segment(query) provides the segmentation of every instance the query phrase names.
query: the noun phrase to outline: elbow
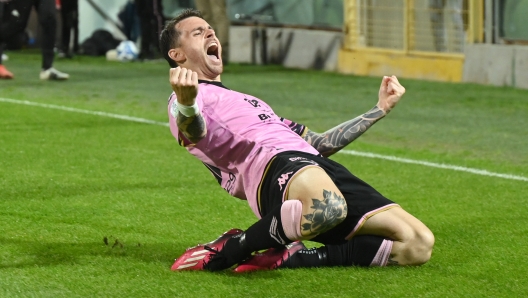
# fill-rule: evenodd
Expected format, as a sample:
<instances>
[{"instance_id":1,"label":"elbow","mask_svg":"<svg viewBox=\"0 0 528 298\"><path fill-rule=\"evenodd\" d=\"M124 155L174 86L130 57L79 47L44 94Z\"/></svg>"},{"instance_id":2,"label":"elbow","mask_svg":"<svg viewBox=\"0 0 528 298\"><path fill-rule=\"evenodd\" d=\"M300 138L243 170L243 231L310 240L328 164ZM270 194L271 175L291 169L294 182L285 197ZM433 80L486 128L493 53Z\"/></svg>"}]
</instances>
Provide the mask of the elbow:
<instances>
[{"instance_id":1,"label":"elbow","mask_svg":"<svg viewBox=\"0 0 528 298\"><path fill-rule=\"evenodd\" d=\"M189 118L182 117L181 122L179 117L177 124L178 129L189 141L193 143L197 143L205 137L207 133L207 127L205 121L201 115L197 115Z\"/></svg>"},{"instance_id":2,"label":"elbow","mask_svg":"<svg viewBox=\"0 0 528 298\"><path fill-rule=\"evenodd\" d=\"M207 134L207 130L205 129L199 133L190 133L188 132L184 133L185 137L194 144L198 143L200 141L205 138Z\"/></svg>"},{"instance_id":3,"label":"elbow","mask_svg":"<svg viewBox=\"0 0 528 298\"><path fill-rule=\"evenodd\" d=\"M322 156L327 158L337 152L339 150L334 150L337 148L327 145L326 146L323 144L319 144L319 146L315 147L314 145L314 147Z\"/></svg>"},{"instance_id":4,"label":"elbow","mask_svg":"<svg viewBox=\"0 0 528 298\"><path fill-rule=\"evenodd\" d=\"M204 134L204 136L196 137L187 137L189 140L190 141L194 144L195 144L202 140L205 136Z\"/></svg>"}]
</instances>

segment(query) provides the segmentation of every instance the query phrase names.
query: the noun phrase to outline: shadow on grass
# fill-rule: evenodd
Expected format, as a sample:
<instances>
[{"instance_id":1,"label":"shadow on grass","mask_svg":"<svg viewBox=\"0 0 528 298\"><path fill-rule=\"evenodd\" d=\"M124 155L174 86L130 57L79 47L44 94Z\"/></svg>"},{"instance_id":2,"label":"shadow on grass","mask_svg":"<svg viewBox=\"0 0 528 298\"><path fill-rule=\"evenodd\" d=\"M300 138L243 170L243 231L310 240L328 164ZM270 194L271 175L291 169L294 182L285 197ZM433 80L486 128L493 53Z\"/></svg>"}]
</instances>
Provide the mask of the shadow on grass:
<instances>
[{"instance_id":1,"label":"shadow on grass","mask_svg":"<svg viewBox=\"0 0 528 298\"><path fill-rule=\"evenodd\" d=\"M3 250L8 247L16 248L16 254L15 258L6 258L0 259L0 269L7 268L20 268L36 266L49 266L65 264L78 264L83 257L124 258L129 258L148 263L160 263L169 268L175 258L185 251L184 245L172 243L124 243L117 239L112 237L105 237L106 241L102 238L100 242L76 243L63 243L34 241L0 238L0 247L4 246Z\"/></svg>"},{"instance_id":2,"label":"shadow on grass","mask_svg":"<svg viewBox=\"0 0 528 298\"><path fill-rule=\"evenodd\" d=\"M86 257L103 258L125 258L138 260L141 262L158 264L168 271L174 260L185 251L184 245L169 243L141 244L142 243L123 243L119 240L109 236L106 241L102 238L100 242L76 243L50 243L38 241L29 241L13 239L0 238L0 247L10 247L16 249L16 259L8 258L0 259L0 269L16 268L20 269L32 267L64 265L75 265L87 262ZM211 276L224 276L230 278L241 278L249 280L258 279L274 279L290 270L268 271L262 271L246 273L236 273L230 270L212 273L208 272L187 271L173 272L179 276L196 276L196 274L214 274ZM105 261L98 260L97 262L103 264Z\"/></svg>"},{"instance_id":3,"label":"shadow on grass","mask_svg":"<svg viewBox=\"0 0 528 298\"><path fill-rule=\"evenodd\" d=\"M0 259L0 269L6 269L13 268L20 269L34 267L41 267L61 265L74 265L90 263L99 263L104 265L104 260L86 260L86 257L101 258L115 258L134 259L146 263L156 263L158 267L162 268L168 272L175 258L184 252L184 245L171 243L155 243L151 244L129 243L123 243L114 237L108 237L106 241L82 243L49 243L37 241L28 241L12 239L0 238L0 247L9 247L16 248L16 258L6 258ZM325 274L329 272L342 271L344 275L353 272L377 270L387 271L402 270L422 270L418 267L389 267L385 268L345 267L325 267L323 268L307 268L272 270L238 273L228 270L218 272L190 271L173 272L178 278L196 276L203 274L219 277L223 277L249 281L267 279L271 280L290 275L294 270L308 275L317 274Z\"/></svg>"}]
</instances>

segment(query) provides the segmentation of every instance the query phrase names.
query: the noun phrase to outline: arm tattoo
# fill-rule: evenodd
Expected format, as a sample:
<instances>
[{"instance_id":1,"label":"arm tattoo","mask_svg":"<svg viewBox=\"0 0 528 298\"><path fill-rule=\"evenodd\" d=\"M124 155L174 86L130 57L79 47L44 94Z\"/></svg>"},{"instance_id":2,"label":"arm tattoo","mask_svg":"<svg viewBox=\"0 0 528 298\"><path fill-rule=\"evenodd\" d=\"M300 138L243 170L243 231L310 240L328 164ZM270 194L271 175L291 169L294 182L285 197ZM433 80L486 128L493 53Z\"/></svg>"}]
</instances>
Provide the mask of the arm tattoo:
<instances>
[{"instance_id":1,"label":"arm tattoo","mask_svg":"<svg viewBox=\"0 0 528 298\"><path fill-rule=\"evenodd\" d=\"M179 112L177 119L177 124L179 131L181 131L187 139L194 143L200 141L206 134L207 130L205 121L203 117L200 113L196 115L188 117Z\"/></svg>"},{"instance_id":2,"label":"arm tattoo","mask_svg":"<svg viewBox=\"0 0 528 298\"><path fill-rule=\"evenodd\" d=\"M304 138L307 142L320 152L324 156L330 156L343 148L349 144L361 135L371 126L386 115L386 112L385 112L376 106L364 114L341 124L321 134L309 130Z\"/></svg>"},{"instance_id":3,"label":"arm tattoo","mask_svg":"<svg viewBox=\"0 0 528 298\"><path fill-rule=\"evenodd\" d=\"M345 199L337 194L323 189L323 194L324 200L321 201L312 197L312 204L311 209L315 209L312 214L308 214L303 216L307 222L307 223L302 224L302 230L310 233L311 234L320 234L332 228L343 221L347 214L347 207Z\"/></svg>"}]
</instances>

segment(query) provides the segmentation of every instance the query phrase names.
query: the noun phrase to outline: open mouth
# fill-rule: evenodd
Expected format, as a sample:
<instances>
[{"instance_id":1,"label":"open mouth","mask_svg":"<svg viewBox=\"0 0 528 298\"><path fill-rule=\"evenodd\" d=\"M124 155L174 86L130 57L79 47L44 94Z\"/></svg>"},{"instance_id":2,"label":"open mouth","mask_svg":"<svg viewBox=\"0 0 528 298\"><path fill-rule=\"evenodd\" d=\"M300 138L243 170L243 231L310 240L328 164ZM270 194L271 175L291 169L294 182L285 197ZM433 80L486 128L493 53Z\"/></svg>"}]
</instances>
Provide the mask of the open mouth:
<instances>
[{"instance_id":1,"label":"open mouth","mask_svg":"<svg viewBox=\"0 0 528 298\"><path fill-rule=\"evenodd\" d=\"M217 43L213 42L208 47L206 52L208 57L213 60L216 61L217 61L220 59L219 54L219 48Z\"/></svg>"}]
</instances>

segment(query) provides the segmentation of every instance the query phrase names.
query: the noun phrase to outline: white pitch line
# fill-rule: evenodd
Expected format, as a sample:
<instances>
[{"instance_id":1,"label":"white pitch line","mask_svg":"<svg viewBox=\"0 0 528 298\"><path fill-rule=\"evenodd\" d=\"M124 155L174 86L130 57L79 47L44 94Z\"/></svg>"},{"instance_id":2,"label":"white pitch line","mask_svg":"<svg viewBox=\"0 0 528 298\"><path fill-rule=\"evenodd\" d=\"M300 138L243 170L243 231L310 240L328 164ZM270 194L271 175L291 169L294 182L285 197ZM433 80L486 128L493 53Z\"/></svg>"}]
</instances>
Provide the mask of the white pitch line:
<instances>
[{"instance_id":1,"label":"white pitch line","mask_svg":"<svg viewBox=\"0 0 528 298\"><path fill-rule=\"evenodd\" d=\"M436 168L465 172L484 176L495 177L512 180L524 181L528 182L528 177L515 175L491 172L490 171L453 165L436 163L397 157L395 156L377 154L368 152L364 152L352 150L342 150L337 153L359 156L363 157L374 158L404 163L421 165ZM124 115L95 111L86 110L56 105L20 100L9 99L0 97L0 102L42 107L46 108L66 111L100 116L142 123L164 126L168 127L170 125L166 122L162 122L141 118Z\"/></svg>"},{"instance_id":2,"label":"white pitch line","mask_svg":"<svg viewBox=\"0 0 528 298\"><path fill-rule=\"evenodd\" d=\"M397 157L388 155L384 155L366 152L362 152L353 150L342 150L338 152L340 153L364 157L381 159L386 160L404 163L421 165L431 167L466 172L479 175L494 177L496 177L513 180L526 181L528 182L528 177L499 173L492 172L485 170L478 169L446 164L441 164L430 162L410 159Z\"/></svg>"},{"instance_id":3,"label":"white pitch line","mask_svg":"<svg viewBox=\"0 0 528 298\"><path fill-rule=\"evenodd\" d=\"M147 119L118 114L109 113L97 111L93 111L80 109L64 106L34 102L22 100L17 100L5 98L0 98L0 102L4 102L24 105L35 106L46 108L79 113L93 115L119 119L127 121L158 125L165 126L169 126L169 122L160 122Z\"/></svg>"}]
</instances>

